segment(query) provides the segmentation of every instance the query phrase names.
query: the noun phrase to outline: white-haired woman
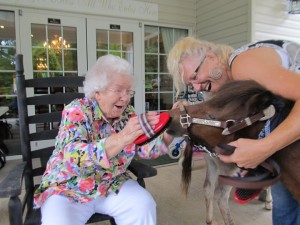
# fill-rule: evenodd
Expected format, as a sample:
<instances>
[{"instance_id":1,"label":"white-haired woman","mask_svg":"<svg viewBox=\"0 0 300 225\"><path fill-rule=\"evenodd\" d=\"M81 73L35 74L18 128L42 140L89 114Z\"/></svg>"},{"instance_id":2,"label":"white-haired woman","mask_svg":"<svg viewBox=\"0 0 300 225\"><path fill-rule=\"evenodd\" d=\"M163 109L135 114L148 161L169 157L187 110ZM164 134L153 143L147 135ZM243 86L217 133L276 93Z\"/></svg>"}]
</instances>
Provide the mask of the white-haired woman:
<instances>
[{"instance_id":1,"label":"white-haired woman","mask_svg":"<svg viewBox=\"0 0 300 225\"><path fill-rule=\"evenodd\" d=\"M290 114L285 118L279 118L279 120L272 119L266 125L264 134L257 140L243 139L239 139L229 144L237 148L231 156L220 155L220 159L227 163L236 163L239 167L254 168L266 159L278 151L295 141L300 139L300 122L299 118L300 112L300 46L293 42L281 40L269 40L248 44L236 50L227 45L217 44L191 37L186 37L176 42L169 54L167 62L169 71L173 77L178 92L185 90L187 84L196 91L215 92L225 83L231 80L254 80L264 86L272 92L295 102L294 106ZM300 204L294 199L286 188L280 182L272 187L273 203L273 225L291 225L300 224ZM278 103L277 108L279 112L282 106ZM276 118L281 115L277 114Z\"/></svg>"},{"instance_id":2,"label":"white-haired woman","mask_svg":"<svg viewBox=\"0 0 300 225\"><path fill-rule=\"evenodd\" d=\"M155 158L167 153L167 146L164 140L164 133L147 144L138 147L133 142L144 133L138 120L134 113L134 108L129 104L131 99L134 95L132 66L125 60L110 54L99 58L96 63L88 72L85 78L84 85L85 98L81 99L75 99L64 108L58 135L57 134L55 149L49 160L40 185L35 194L34 203L36 208L41 207L42 225L83 225L95 212L112 215L118 225L156 225L156 204L150 193L142 187L126 173L126 169L135 155L145 158ZM149 112L146 117L150 125L153 126L159 122L159 115L155 112ZM165 139L171 138L165 134Z\"/></svg>"}]
</instances>

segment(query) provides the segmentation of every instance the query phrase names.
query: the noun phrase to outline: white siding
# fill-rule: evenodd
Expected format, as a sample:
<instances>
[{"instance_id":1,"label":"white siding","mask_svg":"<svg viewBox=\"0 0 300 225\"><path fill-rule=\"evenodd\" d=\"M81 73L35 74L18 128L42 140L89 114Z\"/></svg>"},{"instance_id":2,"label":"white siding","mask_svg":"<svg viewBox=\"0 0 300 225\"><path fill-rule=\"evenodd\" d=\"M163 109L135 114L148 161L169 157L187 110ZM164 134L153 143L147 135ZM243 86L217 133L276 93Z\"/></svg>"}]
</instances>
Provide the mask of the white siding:
<instances>
[{"instance_id":1,"label":"white siding","mask_svg":"<svg viewBox=\"0 0 300 225\"><path fill-rule=\"evenodd\" d=\"M154 0L150 1L144 1L158 4L158 19L160 23L165 23L177 25L183 25L195 28L196 20L196 0Z\"/></svg>"},{"instance_id":2,"label":"white siding","mask_svg":"<svg viewBox=\"0 0 300 225\"><path fill-rule=\"evenodd\" d=\"M234 47L237 47L250 41L251 37L251 0L197 0L196 32L196 36L199 38L218 43L223 43L228 44Z\"/></svg>"},{"instance_id":3,"label":"white siding","mask_svg":"<svg viewBox=\"0 0 300 225\"><path fill-rule=\"evenodd\" d=\"M265 1L257 0L253 0L253 35L252 39L255 41L267 39L283 39L295 41L300 43L300 14L288 14L287 0L263 0Z\"/></svg>"}]
</instances>

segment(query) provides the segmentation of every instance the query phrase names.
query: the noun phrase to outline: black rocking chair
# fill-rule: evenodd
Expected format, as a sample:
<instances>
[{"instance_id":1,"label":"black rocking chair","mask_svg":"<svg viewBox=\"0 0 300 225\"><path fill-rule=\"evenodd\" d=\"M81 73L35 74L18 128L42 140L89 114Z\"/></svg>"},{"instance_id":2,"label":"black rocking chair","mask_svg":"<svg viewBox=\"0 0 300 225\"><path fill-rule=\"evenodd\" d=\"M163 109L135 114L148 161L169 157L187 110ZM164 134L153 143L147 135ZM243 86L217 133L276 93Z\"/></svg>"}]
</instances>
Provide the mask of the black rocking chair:
<instances>
[{"instance_id":1,"label":"black rocking chair","mask_svg":"<svg viewBox=\"0 0 300 225\"><path fill-rule=\"evenodd\" d=\"M69 103L72 99L83 97L83 93L80 93L79 87L82 87L84 78L79 76L38 78L25 80L23 65L23 55L20 54L16 56L16 65L17 93L20 133L20 141L23 161L10 171L0 184L0 198L9 198L8 208L10 225L41 225L41 215L40 210L33 209L33 196L35 188L39 185L41 175L43 174L48 159L54 148L54 139L58 132L58 127L61 117L61 112L65 104ZM138 183L145 188L144 178L155 176L157 173L156 169L147 165L143 164L136 160L134 160L128 169L136 176ZM116 224L112 216L101 214L94 214L86 224L109 220L111 224ZM43 147L39 148L39 143L37 146L31 142L43 141L52 140L52 146ZM29 115L29 111L28 106L36 110L40 114ZM40 94L31 97L27 97L28 90L32 95L40 90ZM20 199L21 193L24 198ZM24 188L22 192L22 184ZM39 112L44 110L44 113ZM35 125L34 129L31 128Z\"/></svg>"}]
</instances>

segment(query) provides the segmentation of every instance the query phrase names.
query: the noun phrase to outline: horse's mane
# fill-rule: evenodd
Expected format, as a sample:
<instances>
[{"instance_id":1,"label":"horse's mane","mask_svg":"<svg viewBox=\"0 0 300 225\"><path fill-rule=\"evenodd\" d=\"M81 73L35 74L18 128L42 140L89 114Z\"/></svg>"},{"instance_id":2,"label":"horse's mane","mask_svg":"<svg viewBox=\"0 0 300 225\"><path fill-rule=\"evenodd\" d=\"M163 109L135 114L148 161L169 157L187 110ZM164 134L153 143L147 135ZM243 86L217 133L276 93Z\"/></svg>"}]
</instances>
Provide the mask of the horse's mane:
<instances>
[{"instance_id":1,"label":"horse's mane","mask_svg":"<svg viewBox=\"0 0 300 225\"><path fill-rule=\"evenodd\" d=\"M228 82L221 87L217 93L213 94L209 100L209 104L214 108L221 108L228 104L230 104L230 105L233 110L238 108L242 106L252 97L257 95L261 95L262 93L269 92L263 86L252 80L238 80L236 81L232 81Z\"/></svg>"},{"instance_id":2,"label":"horse's mane","mask_svg":"<svg viewBox=\"0 0 300 225\"><path fill-rule=\"evenodd\" d=\"M282 112L282 116L287 116L294 104L294 101L289 100L282 97L273 93L260 84L253 80L237 80L228 82L222 86L217 93L213 94L209 100L208 99L209 104L212 108L224 110L224 106L229 105L232 112L239 109L240 107L244 107L251 99L258 97L261 99L260 104L262 105L257 105L257 109L259 110L263 109L271 104L284 104L285 106L280 109Z\"/></svg>"}]
</instances>

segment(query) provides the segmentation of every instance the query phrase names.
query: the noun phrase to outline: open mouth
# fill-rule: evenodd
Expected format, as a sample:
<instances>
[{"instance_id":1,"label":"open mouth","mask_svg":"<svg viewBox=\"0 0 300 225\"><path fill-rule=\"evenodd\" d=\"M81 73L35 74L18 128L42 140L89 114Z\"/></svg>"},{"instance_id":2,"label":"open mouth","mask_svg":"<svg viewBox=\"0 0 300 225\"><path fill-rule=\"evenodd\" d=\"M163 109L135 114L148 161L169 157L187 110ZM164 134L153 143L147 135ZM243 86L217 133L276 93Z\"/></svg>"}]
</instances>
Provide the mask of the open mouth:
<instances>
[{"instance_id":1,"label":"open mouth","mask_svg":"<svg viewBox=\"0 0 300 225\"><path fill-rule=\"evenodd\" d=\"M123 106L117 105L115 105L116 108L121 109L123 108Z\"/></svg>"},{"instance_id":2,"label":"open mouth","mask_svg":"<svg viewBox=\"0 0 300 225\"><path fill-rule=\"evenodd\" d=\"M209 92L211 89L212 85L210 81L208 81L204 87L203 91L205 91Z\"/></svg>"}]
</instances>

